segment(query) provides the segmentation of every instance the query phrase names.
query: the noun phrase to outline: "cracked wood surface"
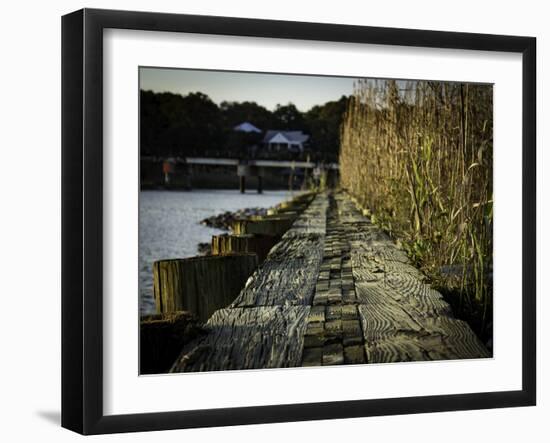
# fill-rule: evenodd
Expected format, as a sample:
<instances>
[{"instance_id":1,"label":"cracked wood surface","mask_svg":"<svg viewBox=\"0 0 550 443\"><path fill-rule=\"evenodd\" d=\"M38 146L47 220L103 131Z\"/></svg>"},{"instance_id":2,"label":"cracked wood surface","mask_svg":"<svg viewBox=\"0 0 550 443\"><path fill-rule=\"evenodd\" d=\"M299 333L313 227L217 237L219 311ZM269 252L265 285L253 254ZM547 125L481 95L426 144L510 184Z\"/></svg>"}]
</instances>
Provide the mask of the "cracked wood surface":
<instances>
[{"instance_id":1,"label":"cracked wood surface","mask_svg":"<svg viewBox=\"0 0 550 443\"><path fill-rule=\"evenodd\" d=\"M246 285L234 302L230 306L232 307L272 306L279 305L310 305L312 298L322 258L328 200L325 195L318 195L297 219L275 247L271 249L265 261L248 280Z\"/></svg>"},{"instance_id":2,"label":"cracked wood surface","mask_svg":"<svg viewBox=\"0 0 550 443\"><path fill-rule=\"evenodd\" d=\"M299 366L301 361L306 319L310 309L309 306L270 306L272 307L232 308L218 310L205 325L207 336L183 351L183 355L172 368L172 372L255 369L266 368L278 368Z\"/></svg>"}]
</instances>

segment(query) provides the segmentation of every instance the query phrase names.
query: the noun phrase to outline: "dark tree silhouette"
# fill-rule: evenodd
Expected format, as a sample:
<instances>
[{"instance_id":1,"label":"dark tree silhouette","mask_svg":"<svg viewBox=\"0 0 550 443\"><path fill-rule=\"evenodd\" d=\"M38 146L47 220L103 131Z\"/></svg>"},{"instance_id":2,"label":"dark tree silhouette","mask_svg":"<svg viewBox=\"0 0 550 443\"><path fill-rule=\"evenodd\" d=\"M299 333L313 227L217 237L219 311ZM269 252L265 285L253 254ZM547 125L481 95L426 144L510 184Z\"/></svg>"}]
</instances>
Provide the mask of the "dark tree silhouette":
<instances>
[{"instance_id":1,"label":"dark tree silhouette","mask_svg":"<svg viewBox=\"0 0 550 443\"><path fill-rule=\"evenodd\" d=\"M223 101L220 106L223 116L224 123L227 128L232 128L244 122L249 122L261 130L265 131L272 128L274 123L273 113L264 107L254 102L231 102Z\"/></svg>"},{"instance_id":2,"label":"dark tree silhouette","mask_svg":"<svg viewBox=\"0 0 550 443\"><path fill-rule=\"evenodd\" d=\"M140 147L142 156L169 157L200 156L225 157L230 156L240 158L248 156L253 149L261 144L262 135L269 129L288 130L302 130L311 136L308 155L317 160L336 161L338 157L340 127L348 99L345 95L338 100L319 105L304 113L300 112L294 104L280 105L273 112L254 102L222 102L219 107L205 94L198 92L182 95L170 93L157 93L141 90L140 95ZM237 132L234 127L244 122L249 122L261 130L262 134Z\"/></svg>"},{"instance_id":3,"label":"dark tree silhouette","mask_svg":"<svg viewBox=\"0 0 550 443\"><path fill-rule=\"evenodd\" d=\"M220 109L208 96L199 92L189 94L183 97L179 94L165 93L156 94L150 91L141 91L140 113L141 151L142 155L169 156L203 155L207 151L213 149L222 150L223 137L222 116Z\"/></svg>"},{"instance_id":4,"label":"dark tree silhouette","mask_svg":"<svg viewBox=\"0 0 550 443\"><path fill-rule=\"evenodd\" d=\"M295 130L304 129L305 122L303 114L298 110L294 104L289 103L285 106L278 104L273 114L275 120L275 124L279 126L271 129Z\"/></svg>"},{"instance_id":5,"label":"dark tree silhouette","mask_svg":"<svg viewBox=\"0 0 550 443\"><path fill-rule=\"evenodd\" d=\"M316 154L326 161L337 161L340 142L340 129L349 99L348 97L342 96L339 100L327 102L323 105L316 105L307 112L305 114L306 127L311 136L311 146Z\"/></svg>"}]
</instances>

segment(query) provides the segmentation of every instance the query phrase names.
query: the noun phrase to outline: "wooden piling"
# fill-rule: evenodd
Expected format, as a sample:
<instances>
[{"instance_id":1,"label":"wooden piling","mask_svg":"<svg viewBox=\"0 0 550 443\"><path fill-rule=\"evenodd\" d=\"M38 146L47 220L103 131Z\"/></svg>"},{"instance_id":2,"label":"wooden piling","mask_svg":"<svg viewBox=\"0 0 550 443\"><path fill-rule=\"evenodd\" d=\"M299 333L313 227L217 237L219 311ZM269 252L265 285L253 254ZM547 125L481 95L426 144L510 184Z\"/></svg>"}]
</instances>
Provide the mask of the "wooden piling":
<instances>
[{"instance_id":1,"label":"wooden piling","mask_svg":"<svg viewBox=\"0 0 550 443\"><path fill-rule=\"evenodd\" d=\"M184 311L167 314L158 314L145 316L141 318L140 325L140 374L148 374L163 373L167 372L180 353L183 346L204 333L202 328L195 317L191 313Z\"/></svg>"},{"instance_id":2,"label":"wooden piling","mask_svg":"<svg viewBox=\"0 0 550 443\"><path fill-rule=\"evenodd\" d=\"M245 193L246 189L246 183L245 176L243 175L239 177L239 185L240 193Z\"/></svg>"},{"instance_id":3,"label":"wooden piling","mask_svg":"<svg viewBox=\"0 0 550 443\"><path fill-rule=\"evenodd\" d=\"M212 246L211 250L213 255L223 255L239 253L254 253L258 255L259 265L264 261L271 248L279 241L280 237L276 236L245 234L247 235L238 235L222 234L224 235L212 236Z\"/></svg>"},{"instance_id":4,"label":"wooden piling","mask_svg":"<svg viewBox=\"0 0 550 443\"><path fill-rule=\"evenodd\" d=\"M278 217L273 216L268 218L261 217L257 217L254 219L243 219L235 220L232 224L232 230L235 235L254 234L276 236L282 236L291 226L294 221L292 218Z\"/></svg>"},{"instance_id":5,"label":"wooden piling","mask_svg":"<svg viewBox=\"0 0 550 443\"><path fill-rule=\"evenodd\" d=\"M258 265L258 258L256 254L243 253L239 254L164 260L157 261L153 263L154 279L154 293L156 306L159 313L170 313L183 310L189 311L195 315L202 321L206 321L215 310L225 307L235 299L246 282Z\"/></svg>"}]
</instances>

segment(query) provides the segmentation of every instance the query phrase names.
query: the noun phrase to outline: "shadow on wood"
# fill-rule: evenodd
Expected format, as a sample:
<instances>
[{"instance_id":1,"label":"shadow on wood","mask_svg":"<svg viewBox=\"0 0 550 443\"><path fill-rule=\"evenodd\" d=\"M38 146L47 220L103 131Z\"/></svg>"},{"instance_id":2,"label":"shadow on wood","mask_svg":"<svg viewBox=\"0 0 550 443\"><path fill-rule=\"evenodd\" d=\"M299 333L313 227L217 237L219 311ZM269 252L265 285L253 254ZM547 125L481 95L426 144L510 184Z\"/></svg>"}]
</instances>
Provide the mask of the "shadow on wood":
<instances>
[{"instance_id":1,"label":"shadow on wood","mask_svg":"<svg viewBox=\"0 0 550 443\"><path fill-rule=\"evenodd\" d=\"M183 346L204 332L202 328L198 323L196 318L189 312L182 311L168 314L158 314L141 317L140 325L140 374L147 374L164 373L168 370L180 353Z\"/></svg>"},{"instance_id":2,"label":"shadow on wood","mask_svg":"<svg viewBox=\"0 0 550 443\"><path fill-rule=\"evenodd\" d=\"M239 235L224 234L212 237L212 243L211 247L212 255L223 255L239 253L252 253L257 254L259 263L260 265L264 260L271 249L281 238L277 236L259 235L245 234L247 235Z\"/></svg>"}]
</instances>

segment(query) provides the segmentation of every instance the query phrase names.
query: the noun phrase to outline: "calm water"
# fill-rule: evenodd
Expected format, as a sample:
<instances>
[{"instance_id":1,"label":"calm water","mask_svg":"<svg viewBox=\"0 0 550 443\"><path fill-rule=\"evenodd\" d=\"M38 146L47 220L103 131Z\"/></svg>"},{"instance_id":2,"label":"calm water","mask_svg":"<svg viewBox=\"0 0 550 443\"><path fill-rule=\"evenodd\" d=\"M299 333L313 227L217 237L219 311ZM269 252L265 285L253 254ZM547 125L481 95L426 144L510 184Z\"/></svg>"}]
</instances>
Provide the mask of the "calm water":
<instances>
[{"instance_id":1,"label":"calm water","mask_svg":"<svg viewBox=\"0 0 550 443\"><path fill-rule=\"evenodd\" d=\"M142 315L155 312L153 293L153 284L152 263L156 260L168 258L183 258L197 255L197 246L199 242L210 242L211 236L224 231L203 226L199 222L204 218L224 212L249 207L270 207L291 197L289 191L266 191L261 196L252 191L243 195L236 190L196 190L191 192L165 191L141 191L140 196L139 233L139 264L140 310Z\"/></svg>"}]
</instances>

